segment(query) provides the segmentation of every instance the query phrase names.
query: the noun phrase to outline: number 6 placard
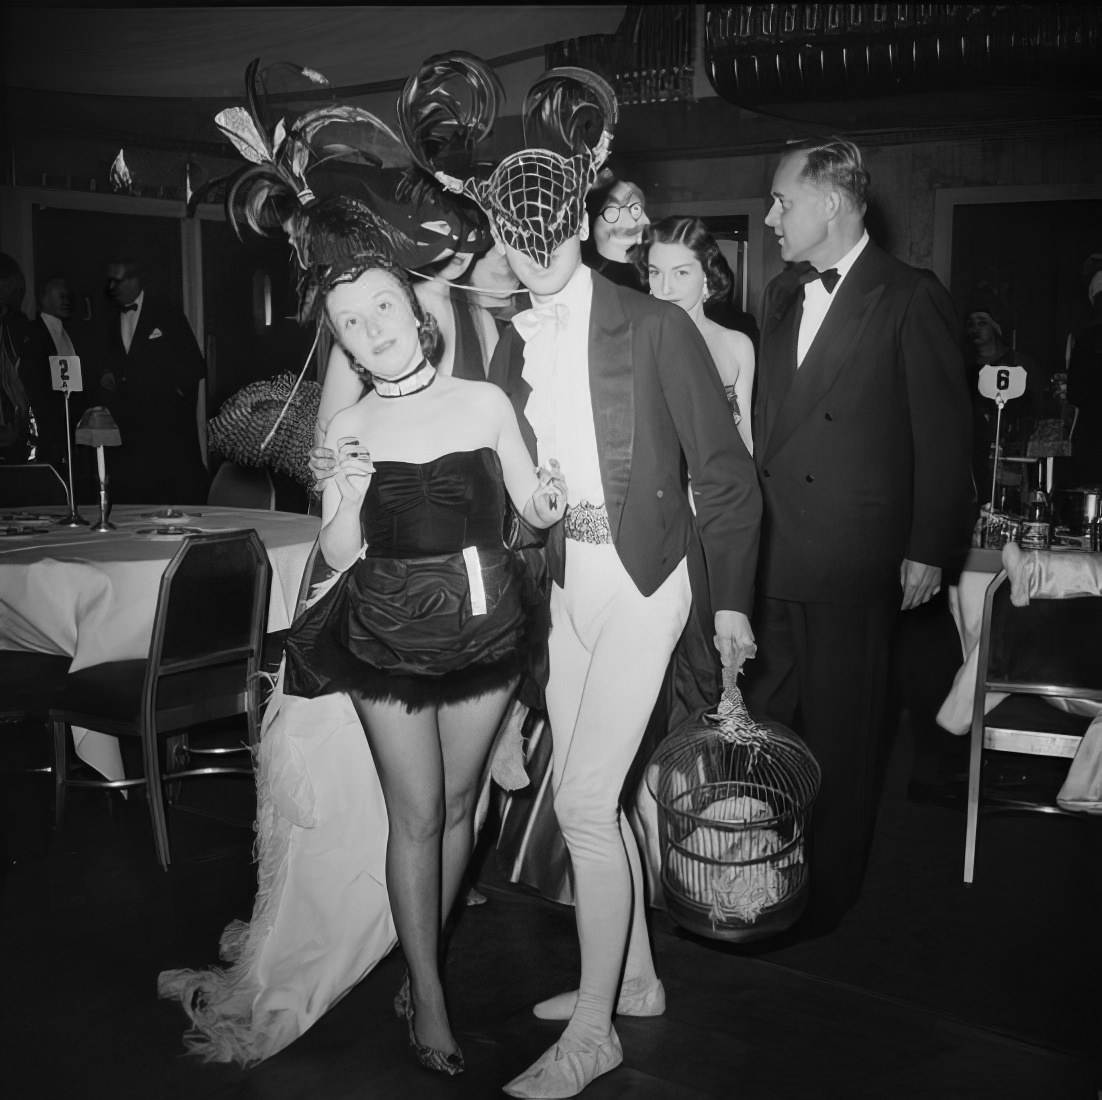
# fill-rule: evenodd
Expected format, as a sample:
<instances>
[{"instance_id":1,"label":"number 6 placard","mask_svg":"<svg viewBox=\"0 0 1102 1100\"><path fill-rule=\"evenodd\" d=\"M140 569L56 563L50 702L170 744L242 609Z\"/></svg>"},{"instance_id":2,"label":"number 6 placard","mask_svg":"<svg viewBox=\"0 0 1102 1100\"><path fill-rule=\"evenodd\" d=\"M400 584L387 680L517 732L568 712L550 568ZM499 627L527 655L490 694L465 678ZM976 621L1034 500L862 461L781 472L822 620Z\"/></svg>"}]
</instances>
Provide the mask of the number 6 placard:
<instances>
[{"instance_id":1,"label":"number 6 placard","mask_svg":"<svg viewBox=\"0 0 1102 1100\"><path fill-rule=\"evenodd\" d=\"M990 399L1004 402L1021 396L1026 390L1027 372L1023 367L1017 366L985 365L980 371L978 377L978 390L981 395Z\"/></svg>"}]
</instances>

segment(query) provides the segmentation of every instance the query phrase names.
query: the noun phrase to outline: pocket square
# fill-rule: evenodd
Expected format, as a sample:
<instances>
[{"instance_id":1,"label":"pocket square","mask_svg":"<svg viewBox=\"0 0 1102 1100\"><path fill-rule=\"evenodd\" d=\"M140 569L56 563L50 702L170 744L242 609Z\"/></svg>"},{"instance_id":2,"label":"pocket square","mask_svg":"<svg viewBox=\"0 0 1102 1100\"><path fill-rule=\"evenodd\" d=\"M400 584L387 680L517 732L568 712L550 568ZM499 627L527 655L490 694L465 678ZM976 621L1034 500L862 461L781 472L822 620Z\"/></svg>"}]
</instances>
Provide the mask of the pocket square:
<instances>
[{"instance_id":1,"label":"pocket square","mask_svg":"<svg viewBox=\"0 0 1102 1100\"><path fill-rule=\"evenodd\" d=\"M162 331L158 328L155 328L150 334L148 338L151 340L159 338L163 335Z\"/></svg>"}]
</instances>

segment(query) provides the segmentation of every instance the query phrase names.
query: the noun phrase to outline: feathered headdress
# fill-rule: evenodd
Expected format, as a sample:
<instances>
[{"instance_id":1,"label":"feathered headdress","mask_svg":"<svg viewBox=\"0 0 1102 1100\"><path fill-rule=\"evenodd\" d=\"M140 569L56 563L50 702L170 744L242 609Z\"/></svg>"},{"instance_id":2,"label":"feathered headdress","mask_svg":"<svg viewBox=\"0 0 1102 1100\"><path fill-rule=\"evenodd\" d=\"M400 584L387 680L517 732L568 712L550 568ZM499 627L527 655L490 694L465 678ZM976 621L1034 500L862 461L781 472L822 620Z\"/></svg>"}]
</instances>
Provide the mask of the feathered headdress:
<instances>
[{"instance_id":1,"label":"feathered headdress","mask_svg":"<svg viewBox=\"0 0 1102 1100\"><path fill-rule=\"evenodd\" d=\"M357 107L335 102L327 79L312 69L281 63L263 68L254 60L246 70L246 105L226 108L214 120L248 163L230 175L214 181L190 199L192 208L223 186L228 219L239 237L244 227L263 235L286 233L304 277L300 280L300 320L321 319L324 294L335 283L352 279L370 267L414 269L476 241L481 214L464 199L465 210L434 187L415 192L410 183L422 172L399 137L373 114ZM313 346L298 377L258 383L230 400L228 414L211 422L211 442L240 462L288 468L306 477L306 450L316 422L317 386L303 379L325 328L319 323ZM483 223L481 238L490 243Z\"/></svg>"},{"instance_id":2,"label":"feathered headdress","mask_svg":"<svg viewBox=\"0 0 1102 1100\"><path fill-rule=\"evenodd\" d=\"M312 69L281 63L261 69L256 59L246 68L246 105L221 110L214 121L249 163L229 176L214 181L192 197L192 205L206 198L216 186L224 186L228 218L239 236L243 225L260 234L287 233L301 270L308 273L306 296L325 282L330 269L343 269L358 257L379 255L412 270L453 251L483 248L490 242L484 222L473 204L441 196L437 189L412 186L421 172L402 140L381 120L362 108L334 101L328 80ZM317 107L319 96L328 100Z\"/></svg>"},{"instance_id":3,"label":"feathered headdress","mask_svg":"<svg viewBox=\"0 0 1102 1100\"><path fill-rule=\"evenodd\" d=\"M401 94L399 112L402 132L417 162L449 191L468 196L486 213L502 241L545 267L556 247L577 234L584 218L584 198L609 153L618 114L617 100L609 84L591 71L577 68L556 68L543 75L528 92L522 109L525 148L506 157L485 179L474 158L478 141L487 136L499 104L500 86L484 62L466 53L431 58L431 80L409 80ZM469 93L461 103L452 90L457 86Z\"/></svg>"}]
</instances>

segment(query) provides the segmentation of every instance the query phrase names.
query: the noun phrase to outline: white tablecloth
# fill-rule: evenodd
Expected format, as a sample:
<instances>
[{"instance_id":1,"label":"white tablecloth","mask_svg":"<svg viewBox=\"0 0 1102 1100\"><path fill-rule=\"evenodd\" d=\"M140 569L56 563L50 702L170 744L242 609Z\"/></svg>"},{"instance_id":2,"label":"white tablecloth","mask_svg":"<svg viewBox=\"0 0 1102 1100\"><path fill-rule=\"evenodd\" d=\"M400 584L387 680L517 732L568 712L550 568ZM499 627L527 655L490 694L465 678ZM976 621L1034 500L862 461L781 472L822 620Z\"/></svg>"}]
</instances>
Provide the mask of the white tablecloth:
<instances>
[{"instance_id":1,"label":"white tablecloth","mask_svg":"<svg viewBox=\"0 0 1102 1100\"><path fill-rule=\"evenodd\" d=\"M39 527L34 534L0 537L0 649L13 649L73 656L73 671L104 662L140 658L148 653L161 575L180 544L181 536L138 534L139 530L164 527L170 523L205 532L255 528L267 551L273 571L267 630L285 630L290 624L305 563L320 528L319 518L299 514L208 506L187 509L186 515L171 521L153 518L157 506L116 506L110 517L117 530L100 533L81 528ZM123 776L117 740L97 733L73 730L79 757L113 780ZM47 514L52 510L31 508L29 514Z\"/></svg>"}]
</instances>

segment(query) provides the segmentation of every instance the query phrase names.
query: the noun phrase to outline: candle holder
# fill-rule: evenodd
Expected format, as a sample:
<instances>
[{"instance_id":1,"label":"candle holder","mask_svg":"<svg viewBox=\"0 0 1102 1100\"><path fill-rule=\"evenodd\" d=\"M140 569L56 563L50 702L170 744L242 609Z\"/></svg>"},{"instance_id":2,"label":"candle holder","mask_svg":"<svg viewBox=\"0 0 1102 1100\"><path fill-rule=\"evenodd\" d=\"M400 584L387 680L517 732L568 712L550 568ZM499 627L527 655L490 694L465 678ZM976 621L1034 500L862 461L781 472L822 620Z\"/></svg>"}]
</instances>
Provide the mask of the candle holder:
<instances>
[{"instance_id":1,"label":"candle holder","mask_svg":"<svg viewBox=\"0 0 1102 1100\"><path fill-rule=\"evenodd\" d=\"M97 452L97 467L99 483L100 515L98 521L90 528L95 531L104 532L114 530L115 526L109 521L110 505L108 490L108 479L104 450L106 446L121 446L121 438L119 430L107 408L102 406L94 406L85 412L76 428L75 439L78 444L94 446Z\"/></svg>"},{"instance_id":2,"label":"candle holder","mask_svg":"<svg viewBox=\"0 0 1102 1100\"><path fill-rule=\"evenodd\" d=\"M75 496L73 472L72 442L73 438L70 415L70 392L67 388L64 393L65 405L66 438L67 450L67 473L68 479L67 490L69 510L66 516L57 522L61 526L74 527L87 526L89 522L79 514Z\"/></svg>"}]
</instances>

